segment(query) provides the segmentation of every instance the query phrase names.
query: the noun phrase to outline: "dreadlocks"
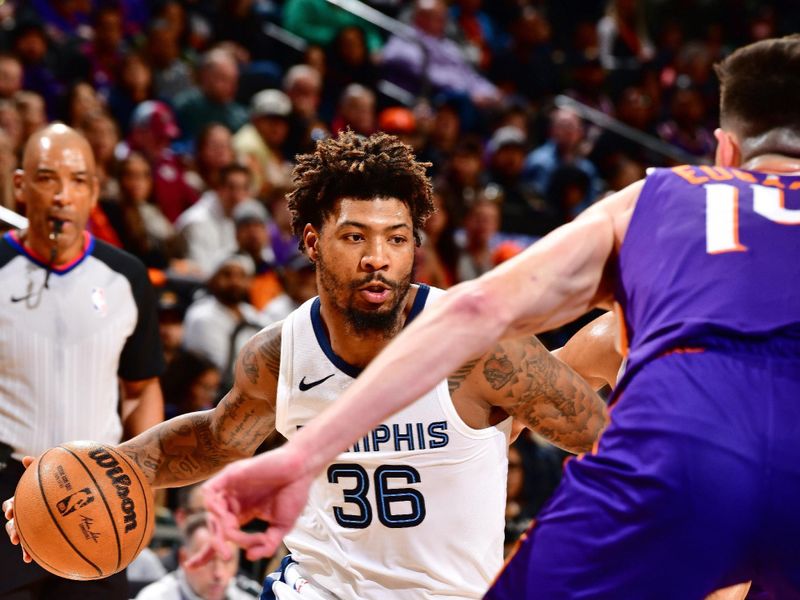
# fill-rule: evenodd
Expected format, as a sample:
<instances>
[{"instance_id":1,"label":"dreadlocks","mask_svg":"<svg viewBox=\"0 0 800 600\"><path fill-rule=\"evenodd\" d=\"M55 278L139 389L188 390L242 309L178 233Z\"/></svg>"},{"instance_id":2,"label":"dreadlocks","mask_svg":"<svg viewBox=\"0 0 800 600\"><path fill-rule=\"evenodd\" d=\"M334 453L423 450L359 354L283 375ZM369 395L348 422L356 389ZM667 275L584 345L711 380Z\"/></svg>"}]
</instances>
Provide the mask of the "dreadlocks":
<instances>
[{"instance_id":1,"label":"dreadlocks","mask_svg":"<svg viewBox=\"0 0 800 600\"><path fill-rule=\"evenodd\" d=\"M304 248L303 229L308 222L318 229L332 210L336 201L344 197L368 200L376 198L396 198L407 205L411 214L416 244L420 243L419 230L434 208L432 200L432 186L425 172L430 163L417 162L411 148L396 137L379 132L365 138L348 129L337 137L318 142L314 153L300 155L292 176L295 189L288 196L294 234L300 239L300 250Z\"/></svg>"}]
</instances>

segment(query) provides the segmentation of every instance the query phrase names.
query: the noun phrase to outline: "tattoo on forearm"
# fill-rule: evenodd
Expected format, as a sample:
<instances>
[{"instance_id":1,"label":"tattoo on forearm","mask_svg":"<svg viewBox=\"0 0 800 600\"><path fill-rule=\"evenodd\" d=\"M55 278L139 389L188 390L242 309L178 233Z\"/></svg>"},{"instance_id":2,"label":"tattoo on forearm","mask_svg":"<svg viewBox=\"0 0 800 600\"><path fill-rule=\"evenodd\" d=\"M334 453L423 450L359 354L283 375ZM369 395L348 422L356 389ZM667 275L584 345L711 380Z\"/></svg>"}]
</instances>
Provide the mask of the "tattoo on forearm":
<instances>
[{"instance_id":1,"label":"tattoo on forearm","mask_svg":"<svg viewBox=\"0 0 800 600\"><path fill-rule=\"evenodd\" d=\"M484 361L483 374L486 381L495 391L504 392L506 410L532 429L556 445L572 452L589 451L605 423L605 406L602 400L581 377L565 364L551 355L537 339L533 338L500 344Z\"/></svg>"},{"instance_id":2,"label":"tattoo on forearm","mask_svg":"<svg viewBox=\"0 0 800 600\"><path fill-rule=\"evenodd\" d=\"M451 396L457 390L469 375L480 360L480 358L467 362L448 378L448 386Z\"/></svg>"}]
</instances>

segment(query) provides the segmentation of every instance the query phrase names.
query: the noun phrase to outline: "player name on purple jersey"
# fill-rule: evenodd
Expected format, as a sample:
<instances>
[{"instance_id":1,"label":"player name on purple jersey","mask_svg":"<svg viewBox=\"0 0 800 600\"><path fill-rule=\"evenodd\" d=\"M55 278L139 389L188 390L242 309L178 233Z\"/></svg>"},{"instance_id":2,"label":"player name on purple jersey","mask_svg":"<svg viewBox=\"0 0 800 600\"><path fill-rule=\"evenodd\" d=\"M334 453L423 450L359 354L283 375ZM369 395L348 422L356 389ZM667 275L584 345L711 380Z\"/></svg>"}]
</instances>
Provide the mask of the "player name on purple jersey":
<instances>
[{"instance_id":1,"label":"player name on purple jersey","mask_svg":"<svg viewBox=\"0 0 800 600\"><path fill-rule=\"evenodd\" d=\"M719 167L685 165L669 169L654 169L649 173L630 222L619 256L619 281L615 296L623 311L631 367L663 352L717 335L760 336L783 330L800 331L800 176L787 176Z\"/></svg>"}]
</instances>

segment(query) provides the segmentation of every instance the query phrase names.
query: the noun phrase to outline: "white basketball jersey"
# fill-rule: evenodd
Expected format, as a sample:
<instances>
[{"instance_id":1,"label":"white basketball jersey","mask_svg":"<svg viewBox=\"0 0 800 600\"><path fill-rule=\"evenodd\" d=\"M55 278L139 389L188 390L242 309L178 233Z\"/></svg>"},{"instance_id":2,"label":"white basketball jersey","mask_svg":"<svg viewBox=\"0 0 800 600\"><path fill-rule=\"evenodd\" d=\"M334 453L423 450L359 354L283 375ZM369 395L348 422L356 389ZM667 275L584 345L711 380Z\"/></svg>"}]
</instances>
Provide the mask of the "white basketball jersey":
<instances>
[{"instance_id":1,"label":"white basketball jersey","mask_svg":"<svg viewBox=\"0 0 800 600\"><path fill-rule=\"evenodd\" d=\"M307 507L285 542L307 579L340 599L430 599L481 598L502 565L508 446L511 419L479 431L468 426L459 417L450 398L447 381L440 382L436 388L377 427L330 465L312 484ZM303 304L283 324L276 427L287 439L344 393L360 371L334 354L321 318L318 297ZM407 321L411 321L431 298L443 293L423 285L419 289Z\"/></svg>"}]
</instances>

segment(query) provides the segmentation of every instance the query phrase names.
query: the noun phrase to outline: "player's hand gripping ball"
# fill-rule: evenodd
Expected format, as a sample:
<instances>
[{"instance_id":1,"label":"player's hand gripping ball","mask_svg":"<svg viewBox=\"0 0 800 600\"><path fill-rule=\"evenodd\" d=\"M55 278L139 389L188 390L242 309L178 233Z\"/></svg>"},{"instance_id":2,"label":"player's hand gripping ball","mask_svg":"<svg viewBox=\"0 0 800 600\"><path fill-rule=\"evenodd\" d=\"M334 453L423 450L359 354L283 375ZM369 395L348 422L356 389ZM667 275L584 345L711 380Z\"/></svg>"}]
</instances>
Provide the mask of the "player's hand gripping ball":
<instances>
[{"instance_id":1,"label":"player's hand gripping ball","mask_svg":"<svg viewBox=\"0 0 800 600\"><path fill-rule=\"evenodd\" d=\"M140 469L125 455L104 444L84 441L64 444L48 450L32 463L19 482L15 494L14 516L16 529L23 547L40 566L58 576L79 580L97 579L109 576L125 568L150 541L154 522L152 489Z\"/></svg>"}]
</instances>

